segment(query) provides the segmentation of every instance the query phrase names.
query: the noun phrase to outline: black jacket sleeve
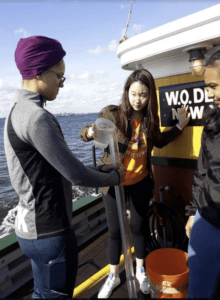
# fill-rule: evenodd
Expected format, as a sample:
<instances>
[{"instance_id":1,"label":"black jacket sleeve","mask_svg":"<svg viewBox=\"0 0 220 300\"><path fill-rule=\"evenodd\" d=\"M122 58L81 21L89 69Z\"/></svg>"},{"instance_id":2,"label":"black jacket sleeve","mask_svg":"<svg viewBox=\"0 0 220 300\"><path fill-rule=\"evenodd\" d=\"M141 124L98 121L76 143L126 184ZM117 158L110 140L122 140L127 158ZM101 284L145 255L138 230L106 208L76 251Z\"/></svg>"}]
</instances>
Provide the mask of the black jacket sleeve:
<instances>
[{"instance_id":1,"label":"black jacket sleeve","mask_svg":"<svg viewBox=\"0 0 220 300\"><path fill-rule=\"evenodd\" d=\"M182 132L177 126L173 126L170 130L165 131L160 134L160 139L155 141L154 144L155 147L160 148L161 148L167 145L174 140L179 136L180 136Z\"/></svg>"},{"instance_id":2,"label":"black jacket sleeve","mask_svg":"<svg viewBox=\"0 0 220 300\"><path fill-rule=\"evenodd\" d=\"M200 215L210 223L217 228L220 228L220 167L220 154L219 150L220 144L220 136L218 135L212 139L206 138L202 144L202 151L200 160L202 164L202 169L200 166L200 172L204 178L202 183L200 183L200 191L196 195L196 199L198 204L198 208Z\"/></svg>"},{"instance_id":3,"label":"black jacket sleeve","mask_svg":"<svg viewBox=\"0 0 220 300\"><path fill-rule=\"evenodd\" d=\"M186 206L186 211L185 215L188 216L194 216L198 208L197 201L201 192L201 191L204 187L204 179L207 173L208 167L208 163L205 157L204 153L204 149L203 135L202 137L200 153L198 158L196 170L194 175L194 179L192 189L192 198L190 203L191 204Z\"/></svg>"},{"instance_id":4,"label":"black jacket sleeve","mask_svg":"<svg viewBox=\"0 0 220 300\"><path fill-rule=\"evenodd\" d=\"M206 175L204 179L204 185L199 194L199 197L197 201L198 203L198 208L200 215L204 218L210 223L217 228L220 228L220 198L220 163L219 158L213 163L211 163L207 171Z\"/></svg>"}]
</instances>

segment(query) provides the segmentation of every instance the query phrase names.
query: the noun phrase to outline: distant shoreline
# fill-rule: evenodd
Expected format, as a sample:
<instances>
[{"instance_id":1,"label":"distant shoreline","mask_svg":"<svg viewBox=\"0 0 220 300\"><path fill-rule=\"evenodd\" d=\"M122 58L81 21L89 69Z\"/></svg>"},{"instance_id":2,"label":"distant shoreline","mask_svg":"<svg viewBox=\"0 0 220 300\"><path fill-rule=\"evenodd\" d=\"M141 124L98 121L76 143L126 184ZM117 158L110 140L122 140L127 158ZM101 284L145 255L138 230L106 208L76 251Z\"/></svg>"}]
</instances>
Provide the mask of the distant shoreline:
<instances>
[{"instance_id":1,"label":"distant shoreline","mask_svg":"<svg viewBox=\"0 0 220 300\"><path fill-rule=\"evenodd\" d=\"M98 114L98 112L93 112L91 113L63 113L55 114L53 115L57 117L58 116L66 116L79 115L83 115L94 114Z\"/></svg>"},{"instance_id":2,"label":"distant shoreline","mask_svg":"<svg viewBox=\"0 0 220 300\"><path fill-rule=\"evenodd\" d=\"M90 113L66 113L52 114L56 117L70 116L75 115L88 115L95 114L99 114L99 112L94 112ZM6 117L0 117L0 121L2 119L6 119Z\"/></svg>"}]
</instances>

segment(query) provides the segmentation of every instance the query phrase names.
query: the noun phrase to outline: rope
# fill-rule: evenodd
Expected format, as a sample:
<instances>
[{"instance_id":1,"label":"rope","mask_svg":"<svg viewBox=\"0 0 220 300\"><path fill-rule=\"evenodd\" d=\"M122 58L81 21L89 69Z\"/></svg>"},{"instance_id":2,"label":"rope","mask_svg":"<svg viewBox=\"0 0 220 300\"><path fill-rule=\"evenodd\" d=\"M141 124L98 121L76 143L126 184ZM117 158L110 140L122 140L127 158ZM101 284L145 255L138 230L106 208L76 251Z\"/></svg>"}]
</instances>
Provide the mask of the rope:
<instances>
[{"instance_id":1,"label":"rope","mask_svg":"<svg viewBox=\"0 0 220 300\"><path fill-rule=\"evenodd\" d=\"M177 196L180 202L181 206L181 214L177 212L174 208L168 205L161 201L156 202L155 200L150 203L150 208L147 215L148 233L146 247L149 253L164 246L166 247L166 225L169 224L171 231L171 244L169 247L173 248L182 249L184 248L186 240L185 224L184 215L184 209L183 202L179 194L175 193L170 187L165 187L166 192L170 190ZM158 227L158 225L163 228L163 236L164 244L163 246L159 244L158 239L156 235ZM158 223L157 219L159 221L159 225Z\"/></svg>"}]
</instances>

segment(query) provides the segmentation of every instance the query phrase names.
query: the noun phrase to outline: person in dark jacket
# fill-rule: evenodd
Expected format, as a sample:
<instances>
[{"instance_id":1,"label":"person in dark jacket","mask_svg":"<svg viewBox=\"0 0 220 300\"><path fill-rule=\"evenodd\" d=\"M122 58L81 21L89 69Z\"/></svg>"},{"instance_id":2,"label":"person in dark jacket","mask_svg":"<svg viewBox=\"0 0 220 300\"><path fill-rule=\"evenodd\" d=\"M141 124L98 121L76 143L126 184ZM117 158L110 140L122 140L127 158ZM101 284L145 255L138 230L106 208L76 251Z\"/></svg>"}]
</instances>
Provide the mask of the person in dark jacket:
<instances>
[{"instance_id":1,"label":"person in dark jacket","mask_svg":"<svg viewBox=\"0 0 220 300\"><path fill-rule=\"evenodd\" d=\"M152 187L153 177L151 167L151 152L154 146L161 148L165 146L179 136L188 122L190 117L187 112L187 108L182 107L179 112L179 124L167 131L161 132L159 126L158 108L155 84L152 74L144 69L133 71L125 83L121 105L117 106L111 105L104 108L100 113L99 117L108 119L116 125L117 131L119 149L121 161L125 169L125 179L123 183L126 197L129 201L130 205L131 223L131 229L133 234L136 260L136 276L140 284L141 291L146 294L150 292L149 287L149 282L145 272L144 260L146 255L145 250L144 219L147 213L149 201L153 196L153 191ZM104 203L105 204L109 230L109 249L110 273L105 283L98 294L98 298L107 298L111 295L113 288L120 284L120 279L118 275L119 262L121 251L121 239L114 187L102 188ZM80 130L80 138L84 141L89 141L93 139L93 126L89 125ZM111 158L107 148L97 164L111 163Z\"/></svg>"},{"instance_id":2,"label":"person in dark jacket","mask_svg":"<svg viewBox=\"0 0 220 300\"><path fill-rule=\"evenodd\" d=\"M15 103L6 119L4 131L4 143L11 184L19 196L19 202L17 208L17 214L15 222L15 230L19 244L23 252L31 259L34 279L34 289L33 298L72 298L76 277L78 261L78 253L76 237L71 223L72 213L72 184L93 187L100 186L117 185L122 181L124 171L122 166L116 170L114 166L100 166L96 168L91 166L84 166L74 155L67 145L60 127L55 117L43 107L46 100L51 101L55 100L60 88L64 86L65 64L63 58L66 54L59 41L38 35L19 40L15 53L15 61L23 79L23 88L17 91Z\"/></svg>"},{"instance_id":3,"label":"person in dark jacket","mask_svg":"<svg viewBox=\"0 0 220 300\"><path fill-rule=\"evenodd\" d=\"M220 282L220 189L220 50L208 56L205 63L206 67L204 75L205 85L208 93L208 97L214 99L214 106L208 110L204 116L204 127L201 140L201 148L197 164L192 190L192 199L190 205L186 206L186 214L189 218L186 227L186 233L189 238L188 253L189 279L189 285L187 298L206 298L210 299L214 297Z\"/></svg>"}]
</instances>

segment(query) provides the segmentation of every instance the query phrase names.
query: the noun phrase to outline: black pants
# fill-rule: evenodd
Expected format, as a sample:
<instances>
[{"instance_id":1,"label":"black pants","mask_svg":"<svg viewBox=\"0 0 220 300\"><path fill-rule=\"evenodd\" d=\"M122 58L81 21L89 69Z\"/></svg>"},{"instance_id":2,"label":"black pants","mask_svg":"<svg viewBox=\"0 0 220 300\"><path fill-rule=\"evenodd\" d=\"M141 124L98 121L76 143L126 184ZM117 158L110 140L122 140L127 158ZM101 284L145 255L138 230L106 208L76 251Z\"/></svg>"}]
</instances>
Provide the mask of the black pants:
<instances>
[{"instance_id":1,"label":"black pants","mask_svg":"<svg viewBox=\"0 0 220 300\"><path fill-rule=\"evenodd\" d=\"M146 255L145 237L146 235L146 217L149 205L149 201L152 199L153 195L150 182L150 176L148 176L136 184L128 186L124 186L125 195L126 201L129 201L131 218L130 221L134 244L135 250L135 256L140 259L144 259ZM109 231L109 260L111 265L118 265L119 263L122 247L121 237L118 216L116 200L114 187L110 187L107 195L103 197L105 204L106 211Z\"/></svg>"}]
</instances>

